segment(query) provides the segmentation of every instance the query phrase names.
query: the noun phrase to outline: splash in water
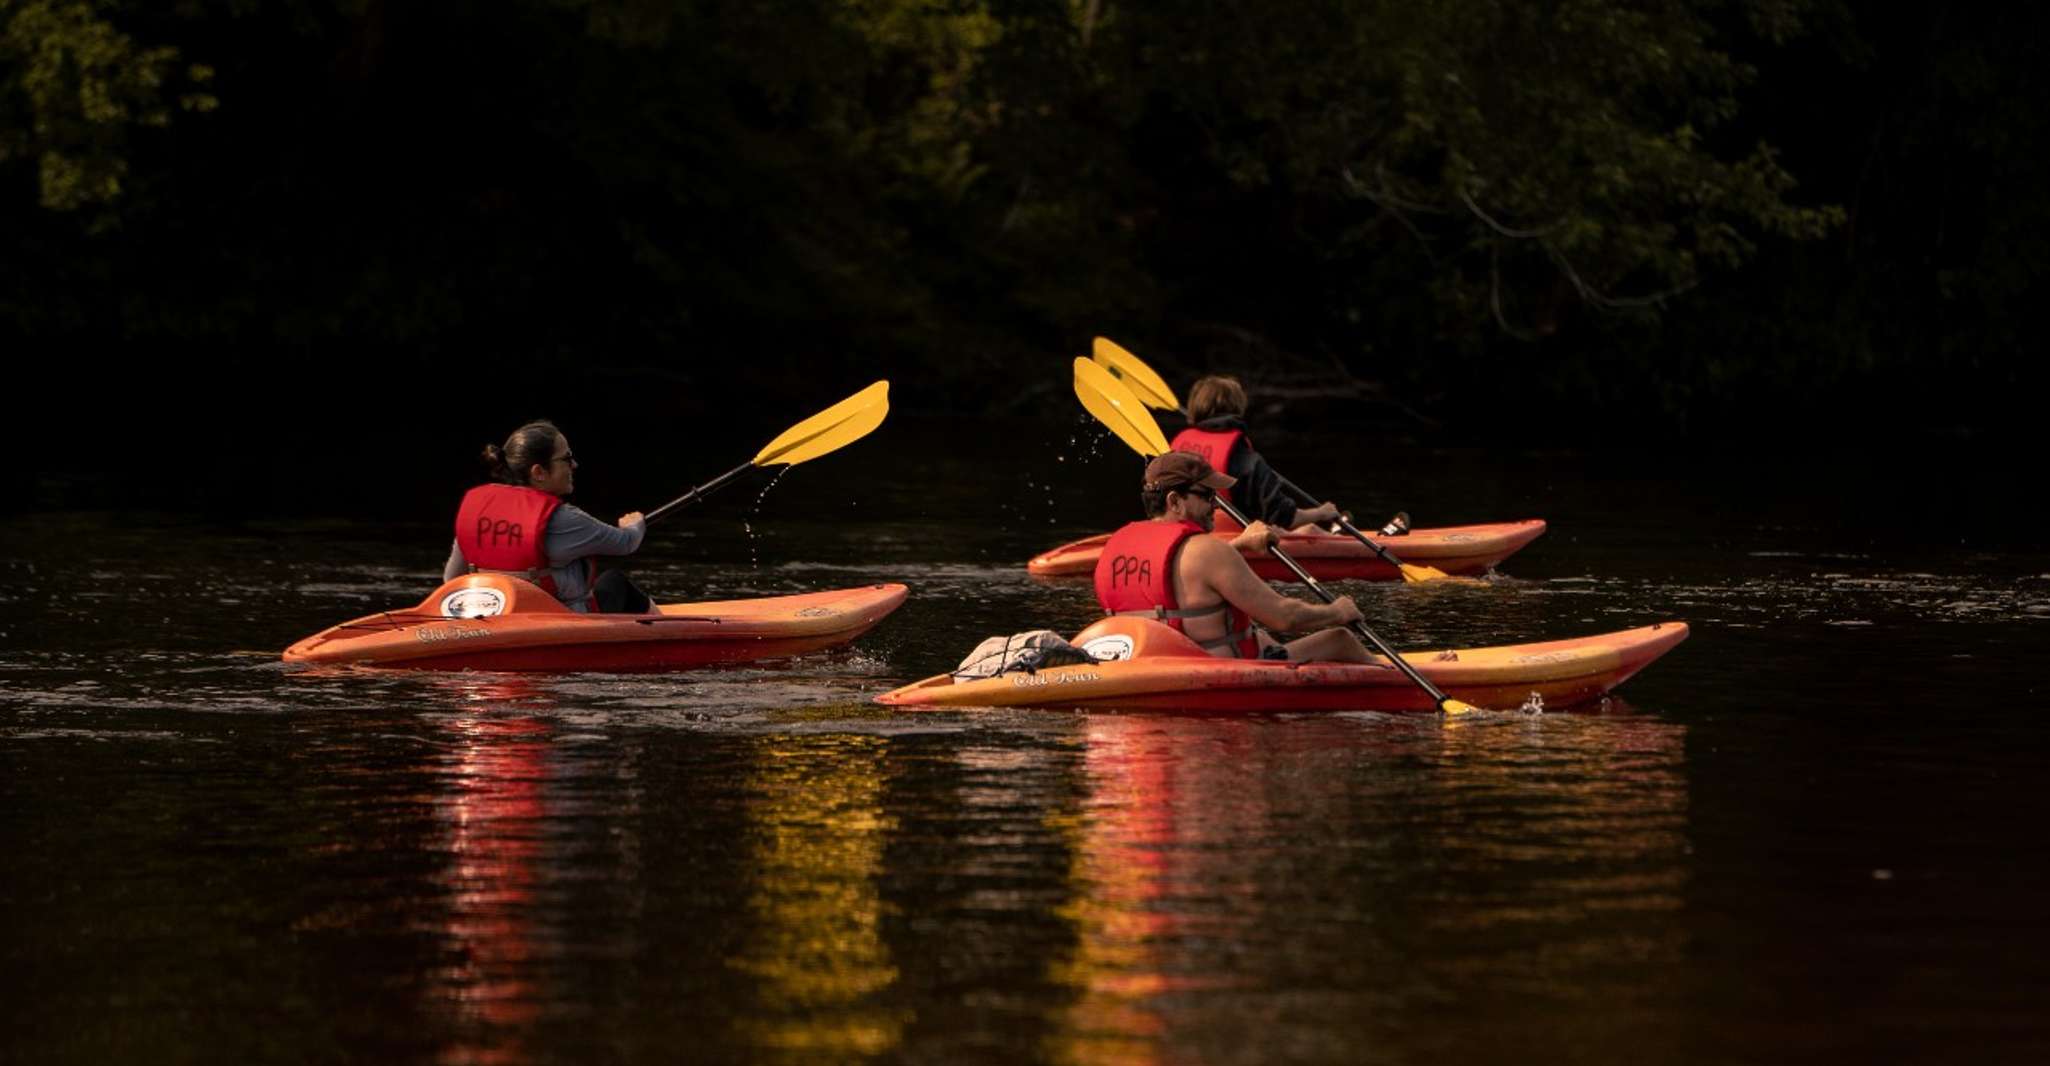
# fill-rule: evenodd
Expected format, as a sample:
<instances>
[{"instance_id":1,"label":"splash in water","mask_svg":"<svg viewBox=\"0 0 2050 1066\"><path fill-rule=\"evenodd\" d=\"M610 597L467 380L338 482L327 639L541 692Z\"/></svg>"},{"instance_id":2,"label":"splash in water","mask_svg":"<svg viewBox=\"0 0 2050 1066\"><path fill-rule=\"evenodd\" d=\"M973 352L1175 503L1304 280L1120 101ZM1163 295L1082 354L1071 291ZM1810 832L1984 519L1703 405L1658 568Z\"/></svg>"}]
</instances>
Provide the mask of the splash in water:
<instances>
[{"instance_id":1,"label":"splash in water","mask_svg":"<svg viewBox=\"0 0 2050 1066\"><path fill-rule=\"evenodd\" d=\"M752 518L759 510L766 497L770 492L791 469L787 464L778 468L751 503L747 516L743 520L743 527L748 544L751 570L759 571L759 556L758 545L752 529Z\"/></svg>"},{"instance_id":2,"label":"splash in water","mask_svg":"<svg viewBox=\"0 0 2050 1066\"><path fill-rule=\"evenodd\" d=\"M1050 526L1058 524L1055 490L1056 482L1065 481L1064 477L1057 476L1056 480L1046 485L1046 523ZM1066 464L1066 450L1072 450L1073 442L1071 438L1069 449L1056 452L1055 459L1058 464Z\"/></svg>"}]
</instances>

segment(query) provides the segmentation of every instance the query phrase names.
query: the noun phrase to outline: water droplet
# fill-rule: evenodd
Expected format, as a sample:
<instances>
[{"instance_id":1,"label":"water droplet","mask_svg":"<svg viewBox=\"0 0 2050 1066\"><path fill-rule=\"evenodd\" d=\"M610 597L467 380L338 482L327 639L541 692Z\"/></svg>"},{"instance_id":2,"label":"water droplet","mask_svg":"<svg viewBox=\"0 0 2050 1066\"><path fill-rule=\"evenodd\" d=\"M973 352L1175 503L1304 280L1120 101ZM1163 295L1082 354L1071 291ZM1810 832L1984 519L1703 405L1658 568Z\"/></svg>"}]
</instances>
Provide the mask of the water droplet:
<instances>
[{"instance_id":1,"label":"water droplet","mask_svg":"<svg viewBox=\"0 0 2050 1066\"><path fill-rule=\"evenodd\" d=\"M753 500L747 516L743 521L743 527L748 541L751 569L759 570L759 556L758 545L752 530L751 518L759 511L763 501L770 492L790 470L790 465L780 466Z\"/></svg>"}]
</instances>

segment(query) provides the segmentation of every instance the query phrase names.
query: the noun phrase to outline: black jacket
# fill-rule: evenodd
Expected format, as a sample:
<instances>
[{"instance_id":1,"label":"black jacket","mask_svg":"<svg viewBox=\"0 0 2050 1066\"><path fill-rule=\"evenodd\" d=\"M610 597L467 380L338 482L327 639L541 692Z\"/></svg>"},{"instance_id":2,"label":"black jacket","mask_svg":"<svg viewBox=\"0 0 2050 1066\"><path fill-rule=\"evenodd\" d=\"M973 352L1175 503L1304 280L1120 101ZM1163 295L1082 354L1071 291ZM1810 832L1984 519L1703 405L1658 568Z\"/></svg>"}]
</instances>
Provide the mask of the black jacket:
<instances>
[{"instance_id":1,"label":"black jacket","mask_svg":"<svg viewBox=\"0 0 2050 1066\"><path fill-rule=\"evenodd\" d=\"M1237 416L1220 416L1194 424L1195 429L1217 432L1241 431L1244 435L1227 460L1225 473L1237 479L1230 492L1233 501L1249 518L1263 520L1280 530L1293 529L1297 507L1317 502L1275 471L1253 446L1245 421Z\"/></svg>"}]
</instances>

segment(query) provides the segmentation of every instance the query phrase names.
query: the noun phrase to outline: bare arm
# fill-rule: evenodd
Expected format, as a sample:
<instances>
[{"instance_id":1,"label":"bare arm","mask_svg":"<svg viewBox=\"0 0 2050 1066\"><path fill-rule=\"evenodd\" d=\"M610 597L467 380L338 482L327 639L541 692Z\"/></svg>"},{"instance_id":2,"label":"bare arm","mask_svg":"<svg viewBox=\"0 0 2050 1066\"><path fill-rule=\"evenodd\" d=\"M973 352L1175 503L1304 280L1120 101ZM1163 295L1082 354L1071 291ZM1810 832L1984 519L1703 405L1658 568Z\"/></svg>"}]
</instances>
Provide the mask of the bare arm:
<instances>
[{"instance_id":1,"label":"bare arm","mask_svg":"<svg viewBox=\"0 0 2050 1066\"><path fill-rule=\"evenodd\" d=\"M1302 632L1346 624L1362 617L1349 597L1341 597L1333 604L1315 604L1281 595L1253 572L1243 557L1226 542L1212 537L1192 537L1182 549L1182 565L1195 567L1193 573L1227 601L1248 612L1255 620L1267 628L1287 632Z\"/></svg>"},{"instance_id":2,"label":"bare arm","mask_svg":"<svg viewBox=\"0 0 2050 1066\"><path fill-rule=\"evenodd\" d=\"M1306 525L1321 526L1334 522L1340 515L1340 510L1333 502L1327 501L1313 506L1296 508L1294 519L1298 528Z\"/></svg>"},{"instance_id":3,"label":"bare arm","mask_svg":"<svg viewBox=\"0 0 2050 1066\"><path fill-rule=\"evenodd\" d=\"M1228 542L1232 548L1242 554L1264 555L1278 542L1279 536L1268 524L1261 520L1255 519Z\"/></svg>"}]
</instances>

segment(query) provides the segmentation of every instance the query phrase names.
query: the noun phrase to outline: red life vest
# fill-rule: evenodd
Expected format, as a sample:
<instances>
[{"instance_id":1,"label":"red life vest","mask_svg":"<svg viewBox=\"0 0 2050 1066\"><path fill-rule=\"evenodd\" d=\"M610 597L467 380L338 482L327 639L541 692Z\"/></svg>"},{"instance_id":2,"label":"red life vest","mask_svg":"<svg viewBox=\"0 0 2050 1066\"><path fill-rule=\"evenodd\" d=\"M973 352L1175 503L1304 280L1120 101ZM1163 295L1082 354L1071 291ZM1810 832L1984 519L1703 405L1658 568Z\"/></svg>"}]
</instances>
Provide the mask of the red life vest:
<instances>
[{"instance_id":1,"label":"red life vest","mask_svg":"<svg viewBox=\"0 0 2050 1066\"><path fill-rule=\"evenodd\" d=\"M1243 430L1213 431L1190 427L1177 434L1170 443L1170 450L1190 452L1201 457L1216 471L1228 473L1228 464L1233 451L1245 438ZM1219 490L1219 496L1228 501L1232 499L1228 490Z\"/></svg>"},{"instance_id":2,"label":"red life vest","mask_svg":"<svg viewBox=\"0 0 2050 1066\"><path fill-rule=\"evenodd\" d=\"M1186 634L1184 619L1223 614L1227 633L1213 640L1197 642L1210 653L1242 658L1259 658L1258 640L1249 615L1226 602L1207 608L1181 609L1177 603L1172 569L1184 542L1192 536L1206 535L1196 523L1146 520L1129 523L1112 535L1102 551L1094 573L1095 593L1107 614L1153 617Z\"/></svg>"},{"instance_id":3,"label":"red life vest","mask_svg":"<svg viewBox=\"0 0 2050 1066\"><path fill-rule=\"evenodd\" d=\"M1170 450L1187 451L1203 457L1215 471L1228 473L1227 467L1232 453L1246 437L1242 430L1211 431L1191 427L1183 430L1170 442ZM1244 528L1220 508L1215 515L1215 528L1221 532L1232 533ZM1235 502L1228 489L1217 490L1218 497L1228 503Z\"/></svg>"},{"instance_id":4,"label":"red life vest","mask_svg":"<svg viewBox=\"0 0 2050 1066\"><path fill-rule=\"evenodd\" d=\"M457 543L471 570L508 573L533 583L558 599L562 599L548 565L545 542L547 521L563 501L558 496L528 487L493 483L477 486L468 491L459 506L455 531ZM596 610L595 593L586 601L589 610ZM585 562L595 572L595 562Z\"/></svg>"}]
</instances>

